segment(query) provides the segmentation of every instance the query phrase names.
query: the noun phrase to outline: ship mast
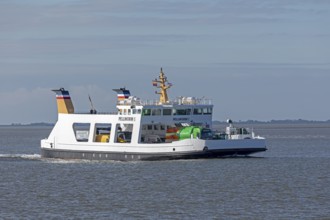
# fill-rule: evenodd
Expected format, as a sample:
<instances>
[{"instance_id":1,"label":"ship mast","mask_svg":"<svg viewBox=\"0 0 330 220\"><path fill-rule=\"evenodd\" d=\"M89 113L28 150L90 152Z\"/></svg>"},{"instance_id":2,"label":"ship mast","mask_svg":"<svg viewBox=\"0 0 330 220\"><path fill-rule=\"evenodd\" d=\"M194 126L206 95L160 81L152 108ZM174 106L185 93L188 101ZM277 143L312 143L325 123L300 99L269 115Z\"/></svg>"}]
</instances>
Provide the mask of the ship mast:
<instances>
[{"instance_id":1,"label":"ship mast","mask_svg":"<svg viewBox=\"0 0 330 220\"><path fill-rule=\"evenodd\" d=\"M159 92L155 91L157 92L155 93L160 95L159 103L162 104L168 103L169 100L168 99L167 90L173 85L167 81L167 78L163 72L162 68L161 67L159 79L155 78L157 79L153 80L153 85L158 88L160 88L160 90ZM166 84L166 83L169 83L167 85Z\"/></svg>"}]
</instances>

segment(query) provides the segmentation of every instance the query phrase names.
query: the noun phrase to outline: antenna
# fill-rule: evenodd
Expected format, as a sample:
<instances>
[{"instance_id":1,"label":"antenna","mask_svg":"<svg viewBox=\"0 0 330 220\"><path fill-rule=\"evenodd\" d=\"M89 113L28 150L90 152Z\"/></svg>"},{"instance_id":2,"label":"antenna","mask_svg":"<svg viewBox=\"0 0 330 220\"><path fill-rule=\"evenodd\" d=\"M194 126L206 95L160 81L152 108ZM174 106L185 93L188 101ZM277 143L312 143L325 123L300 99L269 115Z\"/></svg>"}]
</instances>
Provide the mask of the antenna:
<instances>
[{"instance_id":1,"label":"antenna","mask_svg":"<svg viewBox=\"0 0 330 220\"><path fill-rule=\"evenodd\" d=\"M91 113L92 114L96 114L97 113L96 109L95 109L91 98L90 95L88 95L91 106L90 114Z\"/></svg>"},{"instance_id":2,"label":"antenna","mask_svg":"<svg viewBox=\"0 0 330 220\"><path fill-rule=\"evenodd\" d=\"M159 77L152 81L153 85L154 86L161 89L160 90L159 92L155 91L157 92L155 93L160 95L160 98L159 103L164 104L169 102L168 95L167 96L167 91L171 86L172 88L172 84L167 81L167 78L163 72L162 68L161 68Z\"/></svg>"}]
</instances>

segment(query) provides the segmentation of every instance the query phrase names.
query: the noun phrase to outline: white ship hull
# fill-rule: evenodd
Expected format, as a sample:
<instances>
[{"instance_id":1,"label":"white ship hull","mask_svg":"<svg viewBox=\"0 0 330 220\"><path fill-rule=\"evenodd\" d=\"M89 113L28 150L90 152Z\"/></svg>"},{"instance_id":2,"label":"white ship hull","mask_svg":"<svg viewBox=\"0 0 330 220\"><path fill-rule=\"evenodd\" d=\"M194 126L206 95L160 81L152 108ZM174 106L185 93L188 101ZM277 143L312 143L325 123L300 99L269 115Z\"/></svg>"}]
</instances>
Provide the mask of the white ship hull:
<instances>
[{"instance_id":1,"label":"white ship hull","mask_svg":"<svg viewBox=\"0 0 330 220\"><path fill-rule=\"evenodd\" d=\"M173 142L174 143L152 144L139 144L135 145L127 144L120 144L112 146L108 144L74 144L52 143L42 139L41 146L42 144L41 151L43 157L48 158L76 159L99 160L115 160L124 161L147 160L189 159L208 158L213 158L229 156L248 155L266 150L265 140L261 138L259 139L225 140L207 140L191 139Z\"/></svg>"}]
</instances>

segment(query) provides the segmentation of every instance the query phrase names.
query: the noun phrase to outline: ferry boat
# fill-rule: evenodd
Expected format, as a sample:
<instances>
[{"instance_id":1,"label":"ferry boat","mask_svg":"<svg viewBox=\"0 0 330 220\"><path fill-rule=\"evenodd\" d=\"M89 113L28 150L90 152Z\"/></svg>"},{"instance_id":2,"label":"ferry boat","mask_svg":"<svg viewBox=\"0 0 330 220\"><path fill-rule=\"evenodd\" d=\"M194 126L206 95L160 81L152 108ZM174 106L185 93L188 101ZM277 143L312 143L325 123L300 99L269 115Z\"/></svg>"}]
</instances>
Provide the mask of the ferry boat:
<instances>
[{"instance_id":1,"label":"ferry boat","mask_svg":"<svg viewBox=\"0 0 330 220\"><path fill-rule=\"evenodd\" d=\"M222 131L216 131L212 129L212 121L213 105L210 100L203 98L199 99L192 97L180 97L174 100L169 100L167 92L172 86L161 69L159 77L152 81L153 86L157 87L160 98L156 101L144 101L130 94L127 88L113 89L117 94L117 113L99 113L93 108L87 113L76 113L68 91L62 88L55 90L58 110L58 120L48 138L41 140L41 154L43 158L79 159L96 160L115 160L124 161L147 160L191 159L204 158L214 158L227 156L248 155L266 150L265 138L256 135L249 128L238 128L233 125L232 121L228 120L228 126Z\"/></svg>"}]
</instances>

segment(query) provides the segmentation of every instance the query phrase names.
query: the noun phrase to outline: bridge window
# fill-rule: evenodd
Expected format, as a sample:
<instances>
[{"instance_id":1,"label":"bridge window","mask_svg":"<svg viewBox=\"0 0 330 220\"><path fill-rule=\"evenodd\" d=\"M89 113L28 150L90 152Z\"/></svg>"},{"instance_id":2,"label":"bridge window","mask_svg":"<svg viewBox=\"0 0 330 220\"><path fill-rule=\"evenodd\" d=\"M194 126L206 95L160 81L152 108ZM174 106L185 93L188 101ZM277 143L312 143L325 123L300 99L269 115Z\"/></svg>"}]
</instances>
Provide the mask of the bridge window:
<instances>
[{"instance_id":1,"label":"bridge window","mask_svg":"<svg viewBox=\"0 0 330 220\"><path fill-rule=\"evenodd\" d=\"M203 113L204 115L208 115L212 114L212 108L203 108Z\"/></svg>"},{"instance_id":2,"label":"bridge window","mask_svg":"<svg viewBox=\"0 0 330 220\"><path fill-rule=\"evenodd\" d=\"M175 109L175 111L174 115L190 115L191 113L191 109Z\"/></svg>"},{"instance_id":3,"label":"bridge window","mask_svg":"<svg viewBox=\"0 0 330 220\"><path fill-rule=\"evenodd\" d=\"M141 109L133 109L132 112L132 114L141 114Z\"/></svg>"},{"instance_id":4,"label":"bridge window","mask_svg":"<svg viewBox=\"0 0 330 220\"><path fill-rule=\"evenodd\" d=\"M150 116L151 114L151 109L143 109L143 115L146 116Z\"/></svg>"},{"instance_id":5,"label":"bridge window","mask_svg":"<svg viewBox=\"0 0 330 220\"><path fill-rule=\"evenodd\" d=\"M201 108L196 108L193 110L193 114L196 115L202 115L203 111Z\"/></svg>"},{"instance_id":6,"label":"bridge window","mask_svg":"<svg viewBox=\"0 0 330 220\"><path fill-rule=\"evenodd\" d=\"M172 109L163 109L163 114L164 116L171 115L172 115Z\"/></svg>"},{"instance_id":7,"label":"bridge window","mask_svg":"<svg viewBox=\"0 0 330 220\"><path fill-rule=\"evenodd\" d=\"M161 109L152 109L152 114L153 116L157 116L161 115Z\"/></svg>"}]
</instances>

